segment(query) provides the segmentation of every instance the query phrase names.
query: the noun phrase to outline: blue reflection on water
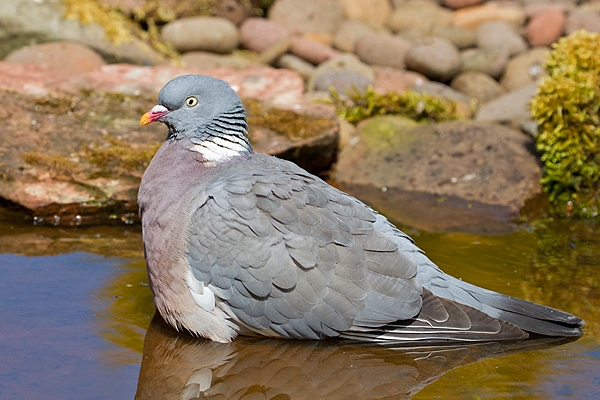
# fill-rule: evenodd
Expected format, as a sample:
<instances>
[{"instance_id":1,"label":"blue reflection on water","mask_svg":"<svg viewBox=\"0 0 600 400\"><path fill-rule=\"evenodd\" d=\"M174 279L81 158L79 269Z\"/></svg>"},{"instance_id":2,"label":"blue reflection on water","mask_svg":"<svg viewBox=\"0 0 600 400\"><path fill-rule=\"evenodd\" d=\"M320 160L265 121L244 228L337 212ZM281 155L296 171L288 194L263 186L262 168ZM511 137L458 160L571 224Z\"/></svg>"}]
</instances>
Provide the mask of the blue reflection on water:
<instances>
[{"instance_id":1,"label":"blue reflection on water","mask_svg":"<svg viewBox=\"0 0 600 400\"><path fill-rule=\"evenodd\" d=\"M112 399L133 398L140 365L126 365L107 362L103 354L111 346L94 332L95 312L108 306L109 300L95 297L96 289L104 284L127 261L114 258L108 259L97 255L80 252L56 256L29 257L0 253L0 343L0 398L5 399L46 398L58 398Z\"/></svg>"}]
</instances>

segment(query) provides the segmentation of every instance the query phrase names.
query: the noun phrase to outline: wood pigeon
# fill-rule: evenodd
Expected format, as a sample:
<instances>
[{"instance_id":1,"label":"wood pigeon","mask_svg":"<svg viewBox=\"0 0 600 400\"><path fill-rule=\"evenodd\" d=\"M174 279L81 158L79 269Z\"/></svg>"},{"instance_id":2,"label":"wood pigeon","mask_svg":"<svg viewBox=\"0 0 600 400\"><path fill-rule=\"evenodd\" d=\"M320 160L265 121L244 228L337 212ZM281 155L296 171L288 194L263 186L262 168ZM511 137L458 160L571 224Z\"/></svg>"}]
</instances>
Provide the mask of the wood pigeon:
<instances>
[{"instance_id":1,"label":"wood pigeon","mask_svg":"<svg viewBox=\"0 0 600 400\"><path fill-rule=\"evenodd\" d=\"M552 336L580 336L583 321L574 315L477 287L445 274L414 244L413 240L368 206L288 161L254 152L250 143L244 106L235 91L224 81L201 75L184 75L171 80L158 94L158 104L140 119L141 126L158 120L168 127L167 138L144 173L138 196L149 281L158 313L173 327L218 342L231 342L238 334L292 339L321 339L337 337L380 343L437 343L465 341L514 340L528 337L529 333Z\"/></svg>"}]
</instances>

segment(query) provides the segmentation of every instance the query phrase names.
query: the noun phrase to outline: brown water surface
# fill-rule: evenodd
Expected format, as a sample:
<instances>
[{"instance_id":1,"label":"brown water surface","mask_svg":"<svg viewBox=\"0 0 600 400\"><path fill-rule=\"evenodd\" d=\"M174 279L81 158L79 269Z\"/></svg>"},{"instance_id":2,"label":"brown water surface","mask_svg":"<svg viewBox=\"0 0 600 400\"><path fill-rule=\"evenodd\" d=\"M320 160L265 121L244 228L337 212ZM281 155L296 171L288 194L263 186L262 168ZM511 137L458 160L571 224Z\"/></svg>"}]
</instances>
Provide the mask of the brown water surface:
<instances>
[{"instance_id":1,"label":"brown water surface","mask_svg":"<svg viewBox=\"0 0 600 400\"><path fill-rule=\"evenodd\" d=\"M383 398L448 399L503 398L532 399L600 398L600 238L597 225L571 222L550 222L496 237L459 234L435 234L408 230L420 247L447 272L484 287L570 311L587 320L586 335L577 341L565 342L549 340L430 348L388 348L335 341L309 342L240 338L231 344L218 344L178 334L156 320L146 276L139 227L93 227L68 229L0 224L0 399L129 399L133 398L184 399L200 398L223 399L366 399Z\"/></svg>"}]
</instances>

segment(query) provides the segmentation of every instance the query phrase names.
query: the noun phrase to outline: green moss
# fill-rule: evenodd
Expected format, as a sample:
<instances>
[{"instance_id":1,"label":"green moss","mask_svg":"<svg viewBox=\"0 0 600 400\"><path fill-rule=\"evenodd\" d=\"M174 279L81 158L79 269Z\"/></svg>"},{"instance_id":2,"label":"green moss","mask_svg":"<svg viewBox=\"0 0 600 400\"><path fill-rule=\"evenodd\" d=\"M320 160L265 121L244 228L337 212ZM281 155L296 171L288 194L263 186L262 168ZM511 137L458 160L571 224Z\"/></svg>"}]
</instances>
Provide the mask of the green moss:
<instances>
[{"instance_id":1,"label":"green moss","mask_svg":"<svg viewBox=\"0 0 600 400\"><path fill-rule=\"evenodd\" d=\"M357 92L350 95L349 99L344 99L334 90L332 90L333 101L337 109L338 115L352 123L356 123L362 120L376 115L397 114L406 116L416 121L437 121L450 120L458 118L456 107L454 102L426 94L413 91L406 91L402 93L391 92L386 94L377 94L372 87L369 87L364 94Z\"/></svg>"},{"instance_id":2,"label":"green moss","mask_svg":"<svg viewBox=\"0 0 600 400\"><path fill-rule=\"evenodd\" d=\"M543 186L556 210L567 215L597 216L600 203L600 73L600 35L583 31L578 31L556 43L544 67L549 75L540 82L536 96L531 100L531 113L539 128L539 134L536 139L536 146L544 166Z\"/></svg>"},{"instance_id":3,"label":"green moss","mask_svg":"<svg viewBox=\"0 0 600 400\"><path fill-rule=\"evenodd\" d=\"M49 155L36 153L37 152L24 152L21 156L24 161L28 164L44 168L53 178L60 179L72 179L75 174L79 171L79 164L64 156L56 154Z\"/></svg>"},{"instance_id":4,"label":"green moss","mask_svg":"<svg viewBox=\"0 0 600 400\"><path fill-rule=\"evenodd\" d=\"M136 37L146 41L156 50L162 54L172 59L177 59L177 53L172 46L161 39L159 32L154 19L149 16L147 20L141 21L137 19L134 21L117 9L95 0L61 0L66 10L64 17L68 19L73 19L83 24L90 24L94 23L103 28L107 40L116 45L119 45L131 42Z\"/></svg>"},{"instance_id":5,"label":"green moss","mask_svg":"<svg viewBox=\"0 0 600 400\"><path fill-rule=\"evenodd\" d=\"M300 114L287 110L269 108L265 108L259 101L248 99L243 100L247 113L250 132L255 127L262 127L286 136L291 139L302 139L319 136L324 132L334 126L336 122L328 118L322 118Z\"/></svg>"},{"instance_id":6,"label":"green moss","mask_svg":"<svg viewBox=\"0 0 600 400\"><path fill-rule=\"evenodd\" d=\"M84 148L85 158L92 164L100 168L103 175L107 175L112 177L132 175L132 172L141 176L162 143L158 143L145 146L142 148L134 148L127 142L111 136L107 136L105 140L105 144L99 144L95 143Z\"/></svg>"}]
</instances>

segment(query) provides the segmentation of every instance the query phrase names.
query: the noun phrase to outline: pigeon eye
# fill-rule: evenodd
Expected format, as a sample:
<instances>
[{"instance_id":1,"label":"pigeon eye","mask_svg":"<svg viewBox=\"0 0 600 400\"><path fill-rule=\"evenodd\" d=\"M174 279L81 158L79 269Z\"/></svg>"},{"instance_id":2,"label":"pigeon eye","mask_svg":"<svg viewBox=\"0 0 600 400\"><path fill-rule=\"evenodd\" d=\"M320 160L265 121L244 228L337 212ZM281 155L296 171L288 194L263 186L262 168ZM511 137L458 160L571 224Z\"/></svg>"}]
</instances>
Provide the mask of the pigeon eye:
<instances>
[{"instance_id":1,"label":"pigeon eye","mask_svg":"<svg viewBox=\"0 0 600 400\"><path fill-rule=\"evenodd\" d=\"M197 105L198 101L196 97L192 96L186 98L185 102L187 106L192 107L196 105Z\"/></svg>"}]
</instances>

